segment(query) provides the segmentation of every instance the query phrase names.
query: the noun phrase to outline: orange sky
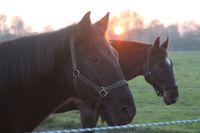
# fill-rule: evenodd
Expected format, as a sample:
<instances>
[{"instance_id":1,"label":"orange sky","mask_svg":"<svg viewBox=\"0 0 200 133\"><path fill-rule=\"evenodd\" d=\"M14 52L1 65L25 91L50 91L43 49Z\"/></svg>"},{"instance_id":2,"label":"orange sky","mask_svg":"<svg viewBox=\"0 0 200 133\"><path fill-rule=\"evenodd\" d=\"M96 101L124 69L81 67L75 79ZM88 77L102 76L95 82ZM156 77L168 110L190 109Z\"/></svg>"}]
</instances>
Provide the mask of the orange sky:
<instances>
[{"instance_id":1,"label":"orange sky","mask_svg":"<svg viewBox=\"0 0 200 133\"><path fill-rule=\"evenodd\" d=\"M31 26L35 31L42 31L44 27L49 25L56 29L60 28L79 21L84 14L88 11L92 11L91 17L93 22L99 19L103 16L109 11L111 14L111 16L116 15L122 11L129 10L133 10L137 12L141 16L143 16L145 22L147 23L154 19L159 19L163 23L167 25L173 23L182 23L185 21L189 21L193 20L200 24L200 10L199 6L200 0L69 0L10 0L0 0L0 13L6 15L10 18L16 15L20 16L24 21L27 26Z\"/></svg>"}]
</instances>

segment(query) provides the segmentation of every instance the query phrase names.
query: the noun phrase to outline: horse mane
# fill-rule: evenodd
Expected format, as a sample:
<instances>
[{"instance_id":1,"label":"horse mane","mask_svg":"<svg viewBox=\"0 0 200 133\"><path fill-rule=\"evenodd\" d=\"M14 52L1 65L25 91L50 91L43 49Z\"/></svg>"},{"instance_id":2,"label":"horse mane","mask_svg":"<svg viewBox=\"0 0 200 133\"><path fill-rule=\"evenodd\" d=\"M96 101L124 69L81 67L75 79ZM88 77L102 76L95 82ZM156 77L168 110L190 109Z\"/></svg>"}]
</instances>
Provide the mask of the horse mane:
<instances>
[{"instance_id":1,"label":"horse mane","mask_svg":"<svg viewBox=\"0 0 200 133\"><path fill-rule=\"evenodd\" d=\"M114 40L113 40L108 41L112 44L111 45L119 51L125 51L129 52L133 53L132 52L137 53L141 50L139 50L140 48L143 52L143 48L144 49L151 47L151 44L147 44L139 42L134 41L130 41Z\"/></svg>"},{"instance_id":2,"label":"horse mane","mask_svg":"<svg viewBox=\"0 0 200 133\"><path fill-rule=\"evenodd\" d=\"M57 62L58 58L56 57L60 56L64 56L63 55L67 56L66 51L67 51L68 43L67 41L71 32L72 28L74 25L67 27L57 31L30 36L24 37L18 39L12 40L5 42L0 43L0 85L6 83L6 82L15 84L15 83L23 81L38 80L36 79L40 78L53 71Z\"/></svg>"},{"instance_id":3,"label":"horse mane","mask_svg":"<svg viewBox=\"0 0 200 133\"><path fill-rule=\"evenodd\" d=\"M145 48L147 49L152 48L153 45L151 44L140 42L134 41L130 41L114 40L110 40L109 42L116 48L119 50L122 49L126 50L126 51L130 49L132 53L133 52L135 52L132 50L139 51L137 50ZM168 54L167 50L161 47L160 46L158 50L157 48L157 52L154 53L157 54L159 53L158 57L160 55L161 55L165 57L167 57ZM123 46L120 46L121 45Z\"/></svg>"}]
</instances>

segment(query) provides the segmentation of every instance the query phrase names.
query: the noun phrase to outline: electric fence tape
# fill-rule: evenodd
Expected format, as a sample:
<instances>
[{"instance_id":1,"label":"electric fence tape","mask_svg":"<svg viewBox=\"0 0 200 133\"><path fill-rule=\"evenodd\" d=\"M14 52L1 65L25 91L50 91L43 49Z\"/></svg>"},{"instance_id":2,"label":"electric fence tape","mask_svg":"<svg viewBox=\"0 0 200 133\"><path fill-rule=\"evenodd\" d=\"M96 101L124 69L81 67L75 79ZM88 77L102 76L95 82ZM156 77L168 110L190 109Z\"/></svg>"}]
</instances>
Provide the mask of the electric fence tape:
<instances>
[{"instance_id":1,"label":"electric fence tape","mask_svg":"<svg viewBox=\"0 0 200 133\"><path fill-rule=\"evenodd\" d=\"M133 124L118 126L110 126L104 127L88 128L83 128L75 129L59 130L46 131L32 132L33 133L77 133L89 131L95 131L97 132L111 130L118 129L122 129L139 128L148 127L155 126L170 125L179 124L183 124L196 122L200 122L200 118L196 118L198 119L185 120L181 120L166 122L159 122L151 123L137 124Z\"/></svg>"}]
</instances>

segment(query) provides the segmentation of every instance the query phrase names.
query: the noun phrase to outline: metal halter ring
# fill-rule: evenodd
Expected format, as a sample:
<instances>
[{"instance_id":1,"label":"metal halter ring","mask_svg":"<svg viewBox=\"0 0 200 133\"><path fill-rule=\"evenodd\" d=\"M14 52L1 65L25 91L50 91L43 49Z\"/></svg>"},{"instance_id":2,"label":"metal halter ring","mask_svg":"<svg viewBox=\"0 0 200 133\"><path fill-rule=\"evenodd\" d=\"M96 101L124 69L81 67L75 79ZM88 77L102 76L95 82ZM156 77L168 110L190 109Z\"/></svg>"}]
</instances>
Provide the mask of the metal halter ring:
<instances>
[{"instance_id":1,"label":"metal halter ring","mask_svg":"<svg viewBox=\"0 0 200 133\"><path fill-rule=\"evenodd\" d=\"M100 91L98 91L100 97L106 97L108 94L109 93L107 88L105 87L100 87Z\"/></svg>"},{"instance_id":2,"label":"metal halter ring","mask_svg":"<svg viewBox=\"0 0 200 133\"><path fill-rule=\"evenodd\" d=\"M151 73L151 71L146 72L146 75L150 75Z\"/></svg>"},{"instance_id":3,"label":"metal halter ring","mask_svg":"<svg viewBox=\"0 0 200 133\"><path fill-rule=\"evenodd\" d=\"M77 69L73 71L73 76L74 78L78 78L80 74L80 71Z\"/></svg>"}]
</instances>

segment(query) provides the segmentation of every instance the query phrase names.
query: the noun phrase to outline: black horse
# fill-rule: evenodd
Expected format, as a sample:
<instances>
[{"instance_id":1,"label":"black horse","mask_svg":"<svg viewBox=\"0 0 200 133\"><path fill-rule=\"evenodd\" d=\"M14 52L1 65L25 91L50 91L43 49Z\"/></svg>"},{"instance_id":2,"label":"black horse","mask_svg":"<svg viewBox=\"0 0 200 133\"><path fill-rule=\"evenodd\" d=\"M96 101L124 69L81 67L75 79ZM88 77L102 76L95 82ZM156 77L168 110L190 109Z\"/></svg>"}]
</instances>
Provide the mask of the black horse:
<instances>
[{"instance_id":1,"label":"black horse","mask_svg":"<svg viewBox=\"0 0 200 133\"><path fill-rule=\"evenodd\" d=\"M120 68L116 51L108 44L104 37L107 28L108 18L109 18L108 14L94 24L91 24L90 17L90 12L88 12L79 23L54 32L31 36L5 42L0 44L0 116L1 120L0 127L0 131L4 133L15 133L30 132L46 118L55 108L66 100L73 98L81 99L88 108L95 110L96 113L103 112L102 114L110 125L118 125L130 123L135 113L135 107L133 99L127 83L122 73ZM94 120L97 120L94 115Z\"/></svg>"},{"instance_id":2,"label":"black horse","mask_svg":"<svg viewBox=\"0 0 200 133\"><path fill-rule=\"evenodd\" d=\"M111 45L118 51L119 55L120 65L124 75L127 80L133 79L134 78L139 75L143 75L146 81L153 86L158 96L163 96L164 102L168 105L172 104L176 102L178 98L178 88L175 82L175 80L173 70L173 65L172 60L169 59L167 50L168 46L168 37L165 42L160 45L160 39L159 37L155 40L154 45L153 45L136 42L122 41L117 40L117 41L114 40L110 41Z\"/></svg>"},{"instance_id":3,"label":"black horse","mask_svg":"<svg viewBox=\"0 0 200 133\"><path fill-rule=\"evenodd\" d=\"M110 43L118 52L119 56L119 60L122 71L124 75L127 80L130 80L134 78L139 75L143 75L145 78L145 80L153 86L156 92L159 96L163 96L164 100L164 101L167 105L172 104L176 102L178 97L178 88L175 82L175 78L174 78L172 62L169 58L167 53L168 43L168 39L162 44L160 46L160 42L158 37L153 44L154 45L137 42L133 42L116 40L111 40ZM74 98L71 99L66 101L57 108L54 112L55 113L64 112L69 110L78 109L80 110L81 114L82 117L86 117L87 120L90 121L92 117L90 116L94 115L93 111L88 109L81 101L81 100ZM83 121L82 120L82 126L86 128L88 124ZM102 118L104 119L103 115Z\"/></svg>"}]
</instances>

